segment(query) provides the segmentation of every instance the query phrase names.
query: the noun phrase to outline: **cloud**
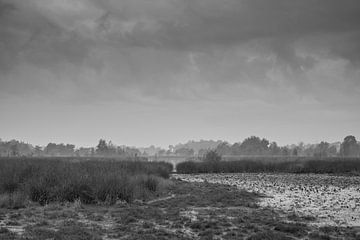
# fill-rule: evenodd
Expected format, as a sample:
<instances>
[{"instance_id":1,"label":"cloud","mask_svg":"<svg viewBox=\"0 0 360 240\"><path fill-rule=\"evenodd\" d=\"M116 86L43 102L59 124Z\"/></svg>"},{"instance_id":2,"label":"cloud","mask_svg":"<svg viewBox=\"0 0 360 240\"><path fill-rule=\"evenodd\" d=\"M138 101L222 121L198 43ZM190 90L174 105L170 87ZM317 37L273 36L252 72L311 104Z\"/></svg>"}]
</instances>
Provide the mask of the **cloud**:
<instances>
[{"instance_id":1,"label":"cloud","mask_svg":"<svg viewBox=\"0 0 360 240\"><path fill-rule=\"evenodd\" d=\"M59 64L66 63L77 65L82 63L88 56L90 50L91 44L90 40L82 37L78 32L67 29L63 27L57 22L45 15L37 5L35 1L3 1L0 6L2 14L1 15L2 26L0 30L1 37L0 41L1 45L0 68L4 71L9 71L19 65L25 63L37 66L41 68L51 68L55 71Z\"/></svg>"},{"instance_id":2,"label":"cloud","mask_svg":"<svg viewBox=\"0 0 360 240\"><path fill-rule=\"evenodd\" d=\"M222 138L232 141L237 141L254 134L289 143L301 140L317 141L318 136L338 140L346 134L359 130L360 78L360 4L358 0L271 0L76 0L0 0L0 111L4 119L1 132L10 139L28 133L28 139L38 136L37 140L44 143L55 136L61 141L68 141L69 135L77 141L91 144L104 135L124 143L130 139L130 144L160 143L166 144L193 138Z\"/></svg>"},{"instance_id":3,"label":"cloud","mask_svg":"<svg viewBox=\"0 0 360 240\"><path fill-rule=\"evenodd\" d=\"M93 0L65 1L49 0L0 0L0 16L2 24L0 31L0 82L3 93L33 92L37 89L43 89L40 93L49 96L61 96L63 91L73 92L74 97L91 98L90 93L97 96L115 98L119 96L139 95L143 97L165 99L259 99L270 101L279 98L268 96L268 91L278 95L291 95L324 101L333 90L338 88L342 99L357 95L359 71L360 47L360 5L357 0L311 0L299 1L277 0L158 0L150 2L145 0L101 1ZM55 88L55 93L47 94L45 83ZM338 74L330 76L331 69L337 69Z\"/></svg>"}]
</instances>

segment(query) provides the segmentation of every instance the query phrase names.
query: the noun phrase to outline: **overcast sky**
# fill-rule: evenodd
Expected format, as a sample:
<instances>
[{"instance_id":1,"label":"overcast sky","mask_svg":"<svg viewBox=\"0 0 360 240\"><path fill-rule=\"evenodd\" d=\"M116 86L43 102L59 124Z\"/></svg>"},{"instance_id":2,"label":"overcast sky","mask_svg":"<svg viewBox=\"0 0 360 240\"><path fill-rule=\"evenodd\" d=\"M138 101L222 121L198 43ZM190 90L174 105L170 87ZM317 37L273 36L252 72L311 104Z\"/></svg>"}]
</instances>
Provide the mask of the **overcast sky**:
<instances>
[{"instance_id":1,"label":"overcast sky","mask_svg":"<svg viewBox=\"0 0 360 240\"><path fill-rule=\"evenodd\" d=\"M136 0L0 0L0 137L4 140L17 139L41 145L51 142L73 143L79 146L95 146L100 137L110 140L117 144L144 146L151 144L165 146L193 139L218 139L237 142L251 135L265 137L282 145L301 142L339 141L351 133L360 139L360 0Z\"/></svg>"}]
</instances>

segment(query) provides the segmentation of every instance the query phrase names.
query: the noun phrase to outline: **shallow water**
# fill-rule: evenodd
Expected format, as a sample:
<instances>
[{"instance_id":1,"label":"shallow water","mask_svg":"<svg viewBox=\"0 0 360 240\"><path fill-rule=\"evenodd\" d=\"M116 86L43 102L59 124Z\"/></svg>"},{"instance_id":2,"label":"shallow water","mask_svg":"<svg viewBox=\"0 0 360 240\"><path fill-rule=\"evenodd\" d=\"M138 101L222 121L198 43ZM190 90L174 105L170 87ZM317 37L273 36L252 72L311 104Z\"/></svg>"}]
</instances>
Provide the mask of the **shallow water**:
<instances>
[{"instance_id":1,"label":"shallow water","mask_svg":"<svg viewBox=\"0 0 360 240\"><path fill-rule=\"evenodd\" d=\"M300 215L306 216L310 215L316 217L314 224L319 225L348 226L360 226L360 177L340 176L334 176L322 174L271 174L239 173L237 174L200 174L196 175L180 174L173 175L173 177L187 181L194 182L201 182L206 181L212 183L217 183L237 186L237 187L248 191L261 193L268 197L261 198L260 206L265 207L270 207L291 213L295 212Z\"/></svg>"}]
</instances>

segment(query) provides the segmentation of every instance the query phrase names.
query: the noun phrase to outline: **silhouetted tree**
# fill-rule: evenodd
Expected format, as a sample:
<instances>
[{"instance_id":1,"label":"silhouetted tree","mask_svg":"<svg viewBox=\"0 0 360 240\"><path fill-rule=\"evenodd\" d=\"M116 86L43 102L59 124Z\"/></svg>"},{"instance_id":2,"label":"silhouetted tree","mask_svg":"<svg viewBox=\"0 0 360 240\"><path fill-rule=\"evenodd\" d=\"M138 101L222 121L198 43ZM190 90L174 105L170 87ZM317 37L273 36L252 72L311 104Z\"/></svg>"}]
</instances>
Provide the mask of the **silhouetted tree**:
<instances>
[{"instance_id":1,"label":"silhouetted tree","mask_svg":"<svg viewBox=\"0 0 360 240\"><path fill-rule=\"evenodd\" d=\"M358 145L355 137L351 135L345 137L342 144L341 145L341 149L340 151L342 156L358 156L359 154L359 145Z\"/></svg>"},{"instance_id":2,"label":"silhouetted tree","mask_svg":"<svg viewBox=\"0 0 360 240\"><path fill-rule=\"evenodd\" d=\"M108 152L108 147L106 141L104 139L100 139L98 144L96 148L96 153L100 155L106 155Z\"/></svg>"},{"instance_id":3,"label":"silhouetted tree","mask_svg":"<svg viewBox=\"0 0 360 240\"><path fill-rule=\"evenodd\" d=\"M270 142L269 149L269 154L272 155L280 155L281 151L280 146L279 148L276 142L272 142L271 144Z\"/></svg>"},{"instance_id":4,"label":"silhouetted tree","mask_svg":"<svg viewBox=\"0 0 360 240\"><path fill-rule=\"evenodd\" d=\"M314 156L317 157L327 157L328 155L329 148L330 144L326 142L323 141L321 142L315 146L314 152Z\"/></svg>"},{"instance_id":5,"label":"silhouetted tree","mask_svg":"<svg viewBox=\"0 0 360 240\"><path fill-rule=\"evenodd\" d=\"M216 151L218 153L221 155L230 155L232 154L231 150L231 146L228 144L230 143L224 142L222 143L221 143L217 146Z\"/></svg>"},{"instance_id":6,"label":"silhouetted tree","mask_svg":"<svg viewBox=\"0 0 360 240\"><path fill-rule=\"evenodd\" d=\"M240 146L240 148L241 154L252 155L263 155L268 153L268 151L269 141L266 139L260 139L260 138L255 136L251 136L243 141Z\"/></svg>"},{"instance_id":7,"label":"silhouetted tree","mask_svg":"<svg viewBox=\"0 0 360 240\"><path fill-rule=\"evenodd\" d=\"M215 150L211 150L207 152L204 157L203 160L207 162L217 162L221 161L221 155L219 155Z\"/></svg>"}]
</instances>

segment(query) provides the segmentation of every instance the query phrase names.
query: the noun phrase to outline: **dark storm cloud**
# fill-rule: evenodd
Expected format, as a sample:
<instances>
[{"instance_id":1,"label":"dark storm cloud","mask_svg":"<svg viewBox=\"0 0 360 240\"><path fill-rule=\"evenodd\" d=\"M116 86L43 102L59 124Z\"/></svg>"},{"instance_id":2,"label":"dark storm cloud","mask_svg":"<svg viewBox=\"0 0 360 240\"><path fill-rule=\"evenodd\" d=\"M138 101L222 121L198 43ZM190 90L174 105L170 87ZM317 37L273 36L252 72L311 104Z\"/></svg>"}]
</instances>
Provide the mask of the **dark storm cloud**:
<instances>
[{"instance_id":1,"label":"dark storm cloud","mask_svg":"<svg viewBox=\"0 0 360 240\"><path fill-rule=\"evenodd\" d=\"M246 41L262 38L273 39L275 46L279 41L282 45L286 39L295 40L311 34L322 34L331 33L342 34L355 31L355 36L359 35L360 5L357 0L347 0L343 1L333 0L326 1L322 0L291 1L285 0L266 1L262 0L226 0L220 1L210 0L198 0L192 1L180 0L167 3L163 1L157 1L152 5L147 4L143 1L124 1L120 3L113 1L103 1L101 6L106 12L107 29L110 37L122 43L146 47L171 48L182 50L200 50L209 46L223 46L236 45ZM117 31L111 32L111 27L115 30L117 21L133 21L132 30L120 35ZM278 51L279 56L282 57L282 52ZM279 48L274 47L275 51Z\"/></svg>"},{"instance_id":2,"label":"dark storm cloud","mask_svg":"<svg viewBox=\"0 0 360 240\"><path fill-rule=\"evenodd\" d=\"M22 63L30 63L39 67L56 69L60 63L81 64L84 59L87 58L90 46L90 40L80 37L77 32L65 29L56 22L44 15L32 1L7 1L3 0L0 3L0 17L1 21L0 34L0 46L1 50L0 59L0 69L6 72Z\"/></svg>"},{"instance_id":3,"label":"dark storm cloud","mask_svg":"<svg viewBox=\"0 0 360 240\"><path fill-rule=\"evenodd\" d=\"M237 141L253 134L267 136L271 139L282 139L284 143L303 141L319 141L318 136L329 136L333 141L359 130L360 78L360 0L75 0L0 0L0 109L2 120L0 130L6 138L14 138L14 133L35 136L44 143L54 136L75 136L79 143L86 142L91 145L102 136L118 136L119 142L125 142L132 138L131 144L154 143L154 135L163 145L200 137L227 139Z\"/></svg>"},{"instance_id":4,"label":"dark storm cloud","mask_svg":"<svg viewBox=\"0 0 360 240\"><path fill-rule=\"evenodd\" d=\"M310 76L311 70L322 61L333 59L339 64L344 64L340 60L347 61L353 65L353 69L348 70L350 77L343 81L356 82L356 71L360 57L360 5L358 0L305 0L301 1L283 0L160 0L153 1L139 0L125 0L121 1L109 0L100 1L96 0L63 1L49 0L0 0L0 15L1 21L0 36L0 73L4 76L11 73L12 77L2 77L1 81L13 82L6 84L17 86L24 83L19 76L30 67L33 78L38 78L36 69L49 71L56 74L56 78L66 82L89 78L89 84L96 84L96 81L107 82L110 89L128 87L147 94L162 96L195 96L200 88L206 96L209 89L244 83L248 88L281 87L290 88L294 87L301 92L313 91L314 84L317 80Z\"/></svg>"}]
</instances>

